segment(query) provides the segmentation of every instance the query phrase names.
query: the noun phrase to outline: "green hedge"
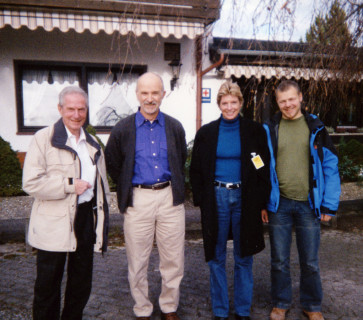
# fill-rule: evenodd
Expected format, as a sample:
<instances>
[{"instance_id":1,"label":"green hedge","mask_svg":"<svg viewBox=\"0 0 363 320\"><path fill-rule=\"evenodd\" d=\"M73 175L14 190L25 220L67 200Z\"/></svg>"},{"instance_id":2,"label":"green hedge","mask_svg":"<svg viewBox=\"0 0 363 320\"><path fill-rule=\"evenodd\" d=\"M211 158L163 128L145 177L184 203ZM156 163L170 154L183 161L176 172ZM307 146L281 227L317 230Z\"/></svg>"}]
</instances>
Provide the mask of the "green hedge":
<instances>
[{"instance_id":1,"label":"green hedge","mask_svg":"<svg viewBox=\"0 0 363 320\"><path fill-rule=\"evenodd\" d=\"M20 163L18 158L16 152L12 150L11 145L0 136L0 164L1 168L0 173L0 196L14 196L24 194L22 190L22 171Z\"/></svg>"}]
</instances>

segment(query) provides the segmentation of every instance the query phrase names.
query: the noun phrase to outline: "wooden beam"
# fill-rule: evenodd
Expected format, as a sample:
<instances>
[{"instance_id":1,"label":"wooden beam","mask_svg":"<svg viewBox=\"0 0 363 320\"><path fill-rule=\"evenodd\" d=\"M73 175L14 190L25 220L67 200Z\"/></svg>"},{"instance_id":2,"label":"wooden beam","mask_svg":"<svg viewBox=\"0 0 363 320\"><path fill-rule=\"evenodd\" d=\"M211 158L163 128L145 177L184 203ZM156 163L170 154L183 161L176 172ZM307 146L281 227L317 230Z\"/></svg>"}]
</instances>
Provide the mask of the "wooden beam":
<instances>
[{"instance_id":1,"label":"wooden beam","mask_svg":"<svg viewBox=\"0 0 363 320\"><path fill-rule=\"evenodd\" d=\"M169 6L181 6L200 7L214 9L220 9L220 0L147 0L133 1L125 0L121 1L111 0L37 0L1 0L0 4L9 4L28 5L51 6L57 7L62 6L80 7L97 6L97 7L104 6L115 6L115 7L127 5L151 5L158 6L162 5Z\"/></svg>"},{"instance_id":2,"label":"wooden beam","mask_svg":"<svg viewBox=\"0 0 363 320\"><path fill-rule=\"evenodd\" d=\"M220 0L152 0L132 1L93 0L80 0L76 1L72 0L17 0L0 0L0 7L21 9L38 11L36 10L77 11L94 12L94 14L120 14L131 15L136 18L146 17L157 18L162 20L173 18L180 21L192 19L198 21L208 24L219 18Z\"/></svg>"},{"instance_id":3,"label":"wooden beam","mask_svg":"<svg viewBox=\"0 0 363 320\"><path fill-rule=\"evenodd\" d=\"M220 9L220 0L152 0L130 1L126 0L122 1L108 0L38 0L1 0L0 4L27 5L51 6L56 7L63 6L70 7L84 7L89 8L89 6L105 7L112 6L116 7L128 5L135 5L172 6L183 6L198 7L214 9Z\"/></svg>"}]
</instances>

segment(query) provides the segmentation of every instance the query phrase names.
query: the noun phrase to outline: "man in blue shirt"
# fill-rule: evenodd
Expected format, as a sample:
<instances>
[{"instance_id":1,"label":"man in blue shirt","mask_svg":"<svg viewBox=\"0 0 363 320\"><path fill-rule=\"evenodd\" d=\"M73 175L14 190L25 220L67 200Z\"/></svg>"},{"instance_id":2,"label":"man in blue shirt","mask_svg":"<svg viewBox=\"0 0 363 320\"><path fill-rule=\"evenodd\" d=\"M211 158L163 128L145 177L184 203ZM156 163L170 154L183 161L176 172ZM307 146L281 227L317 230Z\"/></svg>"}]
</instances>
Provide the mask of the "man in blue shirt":
<instances>
[{"instance_id":1,"label":"man in blue shirt","mask_svg":"<svg viewBox=\"0 0 363 320\"><path fill-rule=\"evenodd\" d=\"M180 122L160 111L160 106L165 94L163 83L161 77L154 73L149 72L144 74L138 79L136 92L140 107L137 113L120 120L113 129L105 150L107 170L117 186L118 205L121 212L125 214L124 229L128 266L128 277L131 291L135 304L133 309L137 319L150 319L154 308L148 297L147 267L154 240L156 238L160 259L160 270L162 278L162 287L159 299L162 320L178 320L177 311L179 300L179 288L184 272L184 247L185 225L184 192L184 166L187 154L185 132Z\"/></svg>"}]
</instances>

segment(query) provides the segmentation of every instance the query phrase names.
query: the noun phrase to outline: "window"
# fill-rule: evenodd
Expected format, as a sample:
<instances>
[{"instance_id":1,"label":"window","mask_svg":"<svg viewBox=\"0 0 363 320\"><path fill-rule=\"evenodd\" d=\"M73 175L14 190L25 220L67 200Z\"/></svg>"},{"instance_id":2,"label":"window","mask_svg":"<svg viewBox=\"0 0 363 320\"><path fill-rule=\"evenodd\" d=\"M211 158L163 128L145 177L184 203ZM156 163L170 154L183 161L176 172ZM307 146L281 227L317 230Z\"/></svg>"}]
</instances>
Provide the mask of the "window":
<instances>
[{"instance_id":1,"label":"window","mask_svg":"<svg viewBox=\"0 0 363 320\"><path fill-rule=\"evenodd\" d=\"M135 97L136 83L139 74L132 73L108 72L93 69L87 72L87 89L89 96L89 123L95 127L108 127L112 126L122 118L135 112L135 108L138 104L136 100L135 103L131 103L133 97Z\"/></svg>"},{"instance_id":2,"label":"window","mask_svg":"<svg viewBox=\"0 0 363 320\"><path fill-rule=\"evenodd\" d=\"M180 43L164 43L164 60L167 61L177 60L180 61Z\"/></svg>"},{"instance_id":3,"label":"window","mask_svg":"<svg viewBox=\"0 0 363 320\"><path fill-rule=\"evenodd\" d=\"M122 68L109 67L108 65L47 62L14 61L15 66L17 94L18 131L31 133L41 128L52 124L59 119L59 114L57 109L59 92L65 87L70 85L81 86L89 95L89 109L87 123L92 125L100 132L108 132L115 123L120 119L135 112L138 104L135 93L137 77L146 71L146 66L122 66Z\"/></svg>"}]
</instances>

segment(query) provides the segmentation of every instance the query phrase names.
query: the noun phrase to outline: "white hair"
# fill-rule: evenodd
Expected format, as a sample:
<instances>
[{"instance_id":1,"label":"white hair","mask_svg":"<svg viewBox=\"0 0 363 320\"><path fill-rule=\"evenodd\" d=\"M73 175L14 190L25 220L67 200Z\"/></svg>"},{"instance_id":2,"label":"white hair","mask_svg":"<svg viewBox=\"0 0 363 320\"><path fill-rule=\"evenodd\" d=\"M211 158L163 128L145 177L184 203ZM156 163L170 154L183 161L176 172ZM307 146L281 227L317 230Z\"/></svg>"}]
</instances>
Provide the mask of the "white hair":
<instances>
[{"instance_id":1,"label":"white hair","mask_svg":"<svg viewBox=\"0 0 363 320\"><path fill-rule=\"evenodd\" d=\"M81 88L77 86L66 86L59 94L59 105L63 108L65 96L67 95L76 93L82 95L84 98L86 102L86 106L88 109L88 96L86 92Z\"/></svg>"}]
</instances>

